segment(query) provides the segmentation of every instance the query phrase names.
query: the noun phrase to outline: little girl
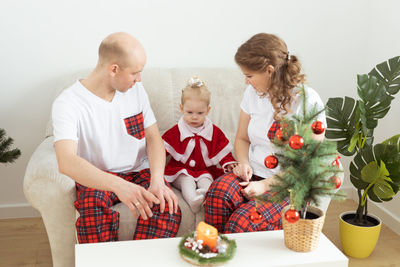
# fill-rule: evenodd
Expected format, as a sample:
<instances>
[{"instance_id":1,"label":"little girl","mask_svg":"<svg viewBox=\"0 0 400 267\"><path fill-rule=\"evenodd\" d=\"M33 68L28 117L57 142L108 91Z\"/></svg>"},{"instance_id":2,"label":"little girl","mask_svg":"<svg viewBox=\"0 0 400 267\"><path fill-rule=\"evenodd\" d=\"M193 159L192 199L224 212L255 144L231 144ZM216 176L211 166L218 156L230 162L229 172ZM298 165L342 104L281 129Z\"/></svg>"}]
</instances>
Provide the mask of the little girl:
<instances>
[{"instance_id":1,"label":"little girl","mask_svg":"<svg viewBox=\"0 0 400 267\"><path fill-rule=\"evenodd\" d=\"M230 172L236 166L236 162L231 153L232 148L223 132L206 117L210 110L210 93L204 83L198 77L191 77L187 85L182 91L180 110L183 115L177 124L167 131L163 136L166 151L172 156L165 169L165 179L175 187L181 190L184 198L191 208L194 213L198 212L204 202L206 193L213 180L219 177L225 172ZM221 165L223 169L217 167L217 163Z\"/></svg>"}]
</instances>

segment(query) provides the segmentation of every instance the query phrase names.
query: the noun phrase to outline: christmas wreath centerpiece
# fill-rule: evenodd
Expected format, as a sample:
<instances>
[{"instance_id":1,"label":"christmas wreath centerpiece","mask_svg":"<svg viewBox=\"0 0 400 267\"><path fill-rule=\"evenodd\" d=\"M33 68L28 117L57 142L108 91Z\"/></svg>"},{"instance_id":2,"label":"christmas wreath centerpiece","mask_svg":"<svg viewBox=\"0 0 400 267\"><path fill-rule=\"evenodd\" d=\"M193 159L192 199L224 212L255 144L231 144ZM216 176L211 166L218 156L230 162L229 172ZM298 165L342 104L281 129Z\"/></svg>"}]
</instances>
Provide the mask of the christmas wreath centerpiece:
<instances>
[{"instance_id":1,"label":"christmas wreath centerpiece","mask_svg":"<svg viewBox=\"0 0 400 267\"><path fill-rule=\"evenodd\" d=\"M197 226L196 231L190 233L183 236L178 246L181 257L186 261L192 264L197 265L216 266L224 263L232 259L236 250L236 244L235 240L229 240L225 235L219 234L216 228L204 222L200 222Z\"/></svg>"}]
</instances>

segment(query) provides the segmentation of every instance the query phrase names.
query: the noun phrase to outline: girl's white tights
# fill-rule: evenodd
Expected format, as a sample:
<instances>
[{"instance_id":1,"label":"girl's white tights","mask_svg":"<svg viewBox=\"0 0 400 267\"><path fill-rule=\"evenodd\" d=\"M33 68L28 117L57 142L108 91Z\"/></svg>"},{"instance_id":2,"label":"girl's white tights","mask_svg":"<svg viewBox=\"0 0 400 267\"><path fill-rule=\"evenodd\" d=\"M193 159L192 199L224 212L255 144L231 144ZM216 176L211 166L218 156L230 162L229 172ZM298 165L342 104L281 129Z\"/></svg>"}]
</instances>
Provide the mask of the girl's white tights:
<instances>
[{"instance_id":1,"label":"girl's white tights","mask_svg":"<svg viewBox=\"0 0 400 267\"><path fill-rule=\"evenodd\" d=\"M184 174L180 174L172 183L174 187L178 188L182 193L183 197L190 207L193 212L196 213L200 210L205 200L205 195L208 189L212 182L207 178L202 178L197 182L191 177Z\"/></svg>"}]
</instances>

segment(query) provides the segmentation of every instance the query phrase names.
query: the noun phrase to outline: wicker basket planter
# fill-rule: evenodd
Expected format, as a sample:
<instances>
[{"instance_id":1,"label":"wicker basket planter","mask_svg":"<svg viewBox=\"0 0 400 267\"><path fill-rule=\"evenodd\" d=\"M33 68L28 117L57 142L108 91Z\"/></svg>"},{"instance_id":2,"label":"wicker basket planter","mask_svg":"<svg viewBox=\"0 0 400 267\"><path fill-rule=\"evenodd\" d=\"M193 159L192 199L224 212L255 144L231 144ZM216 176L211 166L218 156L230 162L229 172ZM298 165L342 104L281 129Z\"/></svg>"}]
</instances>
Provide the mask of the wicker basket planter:
<instances>
[{"instance_id":1,"label":"wicker basket planter","mask_svg":"<svg viewBox=\"0 0 400 267\"><path fill-rule=\"evenodd\" d=\"M308 207L307 212L310 212L319 217L315 219L300 219L295 223L288 223L285 218L284 213L291 207L287 206L282 211L282 221L284 233L284 238L285 244L289 249L300 252L308 252L313 250L317 247L320 235L324 222L325 218L325 214L321 209L311 206Z\"/></svg>"}]
</instances>

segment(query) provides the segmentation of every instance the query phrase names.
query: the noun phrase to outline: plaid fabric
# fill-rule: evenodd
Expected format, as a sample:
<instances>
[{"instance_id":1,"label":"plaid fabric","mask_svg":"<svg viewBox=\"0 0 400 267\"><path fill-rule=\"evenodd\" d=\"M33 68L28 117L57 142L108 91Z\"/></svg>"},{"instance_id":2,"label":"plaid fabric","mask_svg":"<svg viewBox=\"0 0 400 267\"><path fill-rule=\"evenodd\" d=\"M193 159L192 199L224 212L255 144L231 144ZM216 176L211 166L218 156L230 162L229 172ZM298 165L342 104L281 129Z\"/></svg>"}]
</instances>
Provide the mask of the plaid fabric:
<instances>
[{"instance_id":1,"label":"plaid fabric","mask_svg":"<svg viewBox=\"0 0 400 267\"><path fill-rule=\"evenodd\" d=\"M286 200L282 203L278 204L266 203L257 206L257 211L260 212L263 218L261 222L257 224L253 223L250 219L251 212L255 211L255 204L254 200L247 201L240 192L241 188L239 178L231 173L229 173L214 181L208 190L205 205L205 221L217 228L220 233L232 233L258 231L273 230L277 230L282 229L280 211L288 204L288 200ZM255 181L262 179L262 178L253 175L252 180ZM265 194L268 198L268 193Z\"/></svg>"},{"instance_id":2,"label":"plaid fabric","mask_svg":"<svg viewBox=\"0 0 400 267\"><path fill-rule=\"evenodd\" d=\"M275 137L276 132L279 128L280 130L280 122L278 121L274 121L269 130L267 135L270 140L273 140Z\"/></svg>"},{"instance_id":3,"label":"plaid fabric","mask_svg":"<svg viewBox=\"0 0 400 267\"><path fill-rule=\"evenodd\" d=\"M77 200L74 204L80 215L76 223L77 234L79 243L88 243L114 241L118 241L119 213L109 208L120 201L114 192L99 190L86 187L76 183ZM138 217L136 230L132 239L147 239L156 238L175 237L178 231L181 218L181 213L179 209L177 214L169 215L167 205L163 214L159 210L159 205L154 205L152 209L153 217L143 221L142 215ZM128 181L142 186L147 189L150 183L150 177L149 168L138 172L123 174L115 174Z\"/></svg>"},{"instance_id":4,"label":"plaid fabric","mask_svg":"<svg viewBox=\"0 0 400 267\"><path fill-rule=\"evenodd\" d=\"M141 113L138 114L124 119L125 124L128 134L138 139L141 139L145 137L145 134L143 120L143 114Z\"/></svg>"}]
</instances>

